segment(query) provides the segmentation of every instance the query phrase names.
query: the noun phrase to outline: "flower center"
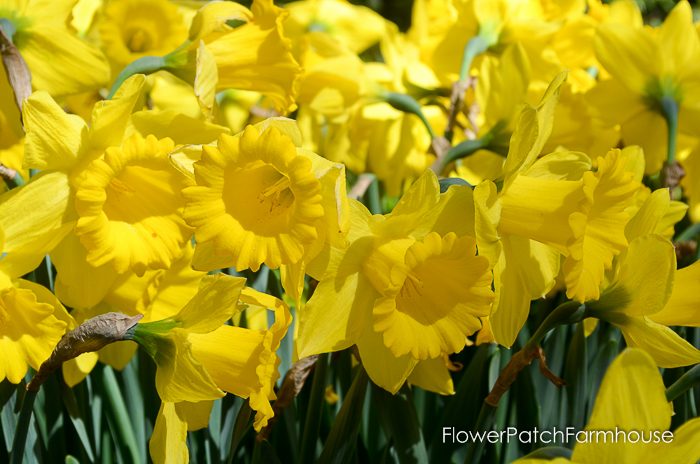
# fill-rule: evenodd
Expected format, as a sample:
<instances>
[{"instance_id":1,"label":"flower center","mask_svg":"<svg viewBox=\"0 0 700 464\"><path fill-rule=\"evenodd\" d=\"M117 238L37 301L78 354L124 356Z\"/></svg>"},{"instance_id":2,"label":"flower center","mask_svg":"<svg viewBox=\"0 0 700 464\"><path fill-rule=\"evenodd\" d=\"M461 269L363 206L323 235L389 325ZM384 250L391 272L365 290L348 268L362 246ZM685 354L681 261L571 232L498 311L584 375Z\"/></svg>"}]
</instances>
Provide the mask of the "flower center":
<instances>
[{"instance_id":1,"label":"flower center","mask_svg":"<svg viewBox=\"0 0 700 464\"><path fill-rule=\"evenodd\" d=\"M150 33L142 28L128 30L125 39L125 44L130 51L134 53L141 53L150 50L153 46L153 39Z\"/></svg>"},{"instance_id":2,"label":"flower center","mask_svg":"<svg viewBox=\"0 0 700 464\"><path fill-rule=\"evenodd\" d=\"M270 164L258 161L247 165L241 168L230 168L225 171L224 180L223 198L227 213L237 220L245 229L254 231L262 235L275 235L288 229L295 204L295 197L289 177L279 172L275 167Z\"/></svg>"},{"instance_id":3,"label":"flower center","mask_svg":"<svg viewBox=\"0 0 700 464\"><path fill-rule=\"evenodd\" d=\"M420 298L423 294L423 287L424 285L422 281L411 273L406 275L406 279L403 285L400 290L399 295L401 298L408 299Z\"/></svg>"}]
</instances>

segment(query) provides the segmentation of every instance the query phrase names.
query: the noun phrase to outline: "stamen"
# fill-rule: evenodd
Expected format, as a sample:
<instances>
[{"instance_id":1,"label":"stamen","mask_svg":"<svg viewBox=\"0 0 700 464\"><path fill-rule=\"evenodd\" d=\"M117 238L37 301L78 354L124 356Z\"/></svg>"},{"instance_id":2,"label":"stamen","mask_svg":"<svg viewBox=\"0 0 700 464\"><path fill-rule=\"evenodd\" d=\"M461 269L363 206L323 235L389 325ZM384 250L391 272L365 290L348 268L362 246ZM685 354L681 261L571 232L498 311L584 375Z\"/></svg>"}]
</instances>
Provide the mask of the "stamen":
<instances>
[{"instance_id":1,"label":"stamen","mask_svg":"<svg viewBox=\"0 0 700 464\"><path fill-rule=\"evenodd\" d=\"M286 189L290 186L290 182L288 177L282 175L275 183L268 187L263 190L260 194L262 197L266 199L273 195L278 193Z\"/></svg>"},{"instance_id":2,"label":"stamen","mask_svg":"<svg viewBox=\"0 0 700 464\"><path fill-rule=\"evenodd\" d=\"M411 298L421 296L422 292L423 284L421 280L412 274L410 273L406 275L406 279L400 291L400 296L406 298Z\"/></svg>"}]
</instances>

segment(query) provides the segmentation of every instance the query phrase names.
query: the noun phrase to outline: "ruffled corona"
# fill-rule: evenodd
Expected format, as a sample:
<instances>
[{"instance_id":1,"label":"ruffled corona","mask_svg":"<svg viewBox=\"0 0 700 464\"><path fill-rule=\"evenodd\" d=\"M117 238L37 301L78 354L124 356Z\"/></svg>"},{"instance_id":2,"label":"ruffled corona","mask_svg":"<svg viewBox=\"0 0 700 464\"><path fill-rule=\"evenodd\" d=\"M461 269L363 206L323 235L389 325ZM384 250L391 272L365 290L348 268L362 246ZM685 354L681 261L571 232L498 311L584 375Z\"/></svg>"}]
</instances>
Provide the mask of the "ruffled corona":
<instances>
[{"instance_id":1,"label":"ruffled corona","mask_svg":"<svg viewBox=\"0 0 700 464\"><path fill-rule=\"evenodd\" d=\"M173 149L173 142L169 139L158 140L151 135L144 139L135 134L118 148L108 148L103 158L93 161L74 181L76 196L75 206L79 217L76 224L76 233L87 250L87 260L93 266L98 266L111 262L117 272L122 273L130 268L140 276L149 269L167 268L179 253L191 233L179 214L183 204L180 194L181 186L177 172L169 166L168 155Z\"/></svg>"},{"instance_id":2,"label":"ruffled corona","mask_svg":"<svg viewBox=\"0 0 700 464\"><path fill-rule=\"evenodd\" d=\"M459 238L452 232L442 237L434 232L409 247L406 252L404 262L393 265L390 274L394 285L383 291L383 296L376 300L373 312L374 330L382 333L385 344L396 357L410 353L412 357L421 360L438 357L443 353L459 352L466 344L467 337L481 328L479 317L487 316L493 296L490 286L491 280L488 259L476 255L475 239L467 236ZM445 273L449 269L454 279L445 279Z\"/></svg>"},{"instance_id":3,"label":"ruffled corona","mask_svg":"<svg viewBox=\"0 0 700 464\"><path fill-rule=\"evenodd\" d=\"M603 280L605 270L611 267L613 258L626 248L627 242L625 235L625 227L630 218L627 208L633 205L636 191L642 186L634 178L634 174L628 170L629 160L624 151L612 150L604 157L598 157L598 172L587 172L583 174L583 190L585 197L578 210L569 216L569 224L574 236L568 247L569 254L563 266L568 297L583 302L590 299L597 299L600 295L600 286Z\"/></svg>"},{"instance_id":4,"label":"ruffled corona","mask_svg":"<svg viewBox=\"0 0 700 464\"><path fill-rule=\"evenodd\" d=\"M187 37L187 30L176 6L167 0L122 0L107 3L100 19L99 28L100 37L104 51L117 70L121 70L126 65L139 58L149 55L164 55L179 46Z\"/></svg>"},{"instance_id":5,"label":"ruffled corona","mask_svg":"<svg viewBox=\"0 0 700 464\"><path fill-rule=\"evenodd\" d=\"M64 332L66 325L54 316L54 309L51 305L37 301L36 295L30 290L10 286L0 290L0 350L3 354L0 358L0 381L6 378L12 383L19 383L24 377L29 366L37 370L42 362L47 359Z\"/></svg>"},{"instance_id":6,"label":"ruffled corona","mask_svg":"<svg viewBox=\"0 0 700 464\"><path fill-rule=\"evenodd\" d=\"M183 190L186 199L185 218L194 229L197 242L193 264L195 268L210 269L234 265L238 271L249 268L257 271L263 262L272 268L298 262L303 256L306 248L318 237L317 222L324 214L321 192L321 184L314 174L311 160L299 154L291 139L275 128L263 130L250 126L241 134L233 137L224 135L219 139L218 147L205 147L201 160L195 164L196 185Z\"/></svg>"}]
</instances>

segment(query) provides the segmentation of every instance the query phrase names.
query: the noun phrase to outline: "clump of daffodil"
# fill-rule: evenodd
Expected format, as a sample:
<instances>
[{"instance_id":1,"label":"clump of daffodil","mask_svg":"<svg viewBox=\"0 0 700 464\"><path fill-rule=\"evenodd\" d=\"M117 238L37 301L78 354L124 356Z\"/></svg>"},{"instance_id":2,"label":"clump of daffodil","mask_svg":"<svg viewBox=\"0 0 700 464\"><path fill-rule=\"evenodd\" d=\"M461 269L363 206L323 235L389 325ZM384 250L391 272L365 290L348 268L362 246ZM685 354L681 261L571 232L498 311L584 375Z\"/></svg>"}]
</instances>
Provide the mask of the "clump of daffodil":
<instances>
[{"instance_id":1,"label":"clump of daffodil","mask_svg":"<svg viewBox=\"0 0 700 464\"><path fill-rule=\"evenodd\" d=\"M347 247L331 249L329 254L321 254L309 268L309 273L320 281L312 297L300 313L298 347L299 357L344 349L356 343L368 376L379 386L394 393L406 382L442 393L452 393L452 386L446 363L446 355L460 351L468 342L467 338L481 327L480 318L488 314L493 295L491 289L491 274L487 258L476 256L476 243L473 237L473 223L469 213L471 206L471 190L467 187L453 187L441 195L435 175L429 170L412 185L390 214L372 216L361 203L351 200L351 227Z\"/></svg>"},{"instance_id":2,"label":"clump of daffodil","mask_svg":"<svg viewBox=\"0 0 700 464\"><path fill-rule=\"evenodd\" d=\"M102 48L111 62L116 73L133 61L144 56L153 55L165 55L179 46L187 37L187 29L183 18L175 4L166 0L120 0L106 2L98 15L97 26Z\"/></svg>"},{"instance_id":3,"label":"clump of daffodil","mask_svg":"<svg viewBox=\"0 0 700 464\"><path fill-rule=\"evenodd\" d=\"M598 28L595 43L596 56L612 78L601 81L589 94L592 104L597 108L600 117L610 125L620 124L622 139L626 145L636 144L643 147L646 158L646 173L651 174L659 172L665 159L672 163L675 156L676 130L686 131L692 134L697 120L700 74L700 42L693 22L691 8L687 1L681 1L674 8L660 27L654 29L642 27L641 15L637 8L638 19L632 23L608 22Z\"/></svg>"},{"instance_id":4,"label":"clump of daffodil","mask_svg":"<svg viewBox=\"0 0 700 464\"><path fill-rule=\"evenodd\" d=\"M660 441L661 435L670 429L673 412L672 404L666 398L666 389L661 376L652 359L644 351L629 347L615 359L606 372L597 395L590 418L585 430L592 433L621 430L627 433L636 432L641 439L634 442L625 439L599 438L576 443L570 459L558 458L551 460L526 457L515 462L525 464L563 463L632 462L653 462L657 461L694 464L700 454L700 445L696 438L700 432L700 418L691 419L673 431L671 442Z\"/></svg>"},{"instance_id":5,"label":"clump of daffodil","mask_svg":"<svg viewBox=\"0 0 700 464\"><path fill-rule=\"evenodd\" d=\"M279 375L277 368L279 361L276 351L291 321L291 315L285 304L273 297L245 288L245 279L218 274L203 278L197 293L179 312L161 320L138 324L133 330L133 339L146 349L157 365L156 388L163 403L150 448L153 459L181 449L185 446L184 440L175 440L179 434L170 435L175 430L181 430L187 419L174 420L172 405L182 404L181 408L186 408L188 403L199 403L198 410L210 408L205 402L222 397L225 391L250 400L251 408L257 412L254 427L259 431L274 414L269 401L275 398L273 387ZM265 307L274 310L275 320L269 328L254 330L224 324L236 313L250 305Z\"/></svg>"},{"instance_id":6,"label":"clump of daffodil","mask_svg":"<svg viewBox=\"0 0 700 464\"><path fill-rule=\"evenodd\" d=\"M344 168L300 148L301 138L298 129L292 121L284 119L270 119L264 123L249 127L235 136L222 135L216 146L204 146L201 160L194 163L194 177L197 185L186 188L183 192L186 202L184 217L195 230L196 246L192 264L196 269L209 270L232 266L239 270L249 269L258 270L263 263L274 269L283 266L285 286L289 292L300 285L299 276L303 276L303 264L318 253L326 240L336 244L342 241L347 228Z\"/></svg>"},{"instance_id":7,"label":"clump of daffodil","mask_svg":"<svg viewBox=\"0 0 700 464\"><path fill-rule=\"evenodd\" d=\"M90 90L94 90L106 85L109 79L109 65L100 51L79 38L68 26L71 15L71 11L77 0L61 2L41 2L33 0L9 0L0 4L0 27L5 35L13 42L26 62L31 72L32 84L35 89L44 90L55 96L68 95Z\"/></svg>"}]
</instances>

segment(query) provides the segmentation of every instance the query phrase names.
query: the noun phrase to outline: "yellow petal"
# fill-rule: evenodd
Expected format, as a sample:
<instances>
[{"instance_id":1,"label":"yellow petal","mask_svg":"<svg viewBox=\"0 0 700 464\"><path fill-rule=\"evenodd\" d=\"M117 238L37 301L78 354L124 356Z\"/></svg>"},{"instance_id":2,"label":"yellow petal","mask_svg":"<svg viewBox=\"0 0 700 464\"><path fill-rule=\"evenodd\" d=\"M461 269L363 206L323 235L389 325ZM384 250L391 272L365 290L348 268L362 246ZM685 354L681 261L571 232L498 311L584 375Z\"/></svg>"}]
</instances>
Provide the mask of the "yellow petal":
<instances>
[{"instance_id":1,"label":"yellow petal","mask_svg":"<svg viewBox=\"0 0 700 464\"><path fill-rule=\"evenodd\" d=\"M188 338L188 333L180 329L172 329L168 337L159 338L159 342L155 357L155 361L158 367L156 371L156 388L162 400L171 402L190 401L194 402L208 400L217 399L225 395L217 386L206 369L194 356L192 352L192 345Z\"/></svg>"},{"instance_id":2,"label":"yellow petal","mask_svg":"<svg viewBox=\"0 0 700 464\"><path fill-rule=\"evenodd\" d=\"M669 193L667 189L658 189L650 194L637 212L630 220L625 229L625 234L628 240L631 241L640 236L651 234L658 234L670 239L673 234L673 226L684 217L688 205L678 202L671 202Z\"/></svg>"},{"instance_id":3,"label":"yellow petal","mask_svg":"<svg viewBox=\"0 0 700 464\"><path fill-rule=\"evenodd\" d=\"M514 236L509 236L502 238L503 254L494 268L494 280L496 291L496 299L490 316L491 330L496 341L503 346L510 347L515 341L529 314L531 300L544 297L554 286L556 277L559 272L560 256L558 252L550 247L526 238Z\"/></svg>"},{"instance_id":4,"label":"yellow petal","mask_svg":"<svg viewBox=\"0 0 700 464\"><path fill-rule=\"evenodd\" d=\"M207 333L216 329L226 322L237 310L237 302L240 294L245 285L245 278L229 276L221 273L203 277L197 294L172 318L180 323L180 327L194 333Z\"/></svg>"},{"instance_id":5,"label":"yellow petal","mask_svg":"<svg viewBox=\"0 0 700 464\"><path fill-rule=\"evenodd\" d=\"M217 86L219 77L216 62L212 54L201 40L196 52L196 73L194 83L194 92L202 111L206 118L211 119L213 116Z\"/></svg>"},{"instance_id":6,"label":"yellow petal","mask_svg":"<svg viewBox=\"0 0 700 464\"><path fill-rule=\"evenodd\" d=\"M94 352L87 353L84 353L79 356L64 363L63 362L62 369L63 379L68 387L73 387L85 379L96 365L98 360L98 354Z\"/></svg>"},{"instance_id":7,"label":"yellow petal","mask_svg":"<svg viewBox=\"0 0 700 464\"><path fill-rule=\"evenodd\" d=\"M87 261L87 252L75 234L69 234L64 239L50 254L57 271L55 286L56 295L68 306L74 308L90 308L98 304L105 296L117 279L117 275L109 264L97 267L91 266Z\"/></svg>"},{"instance_id":8,"label":"yellow petal","mask_svg":"<svg viewBox=\"0 0 700 464\"><path fill-rule=\"evenodd\" d=\"M655 430L667 430L671 422L672 409L665 396L665 388L661 376L649 355L638 349L627 349L616 358L608 369L601 385L586 430L609 430L617 427L628 431L632 430L649 432ZM639 443L635 444L625 443L621 440L615 443L579 443L575 446L572 462L598 462L602 463L641 462L651 446Z\"/></svg>"},{"instance_id":9,"label":"yellow petal","mask_svg":"<svg viewBox=\"0 0 700 464\"><path fill-rule=\"evenodd\" d=\"M610 311L623 312L627 315L634 316L652 315L659 312L664 306L670 297L673 285L676 263L674 246L670 242L656 235L647 235L636 239L632 242L624 255L620 257L622 263L614 283L604 291L598 303L592 303L592 307L599 304L609 307Z\"/></svg>"},{"instance_id":10,"label":"yellow petal","mask_svg":"<svg viewBox=\"0 0 700 464\"><path fill-rule=\"evenodd\" d=\"M189 461L189 454L186 443L187 433L187 424L185 420L178 411L174 402L162 402L149 444L149 450L150 456L155 464L187 464Z\"/></svg>"},{"instance_id":11,"label":"yellow petal","mask_svg":"<svg viewBox=\"0 0 700 464\"><path fill-rule=\"evenodd\" d=\"M187 431L193 431L207 427L209 422L209 418L213 404L213 401L203 401L201 402L180 402L175 404L178 414L178 416L184 418L187 423Z\"/></svg>"},{"instance_id":12,"label":"yellow petal","mask_svg":"<svg viewBox=\"0 0 700 464\"><path fill-rule=\"evenodd\" d=\"M412 371L418 362L408 354L400 357L395 357L392 353L383 343L381 334L373 331L369 326L364 332L361 338L357 341L357 345L363 365L370 379L377 385L394 394L401 388Z\"/></svg>"},{"instance_id":13,"label":"yellow petal","mask_svg":"<svg viewBox=\"0 0 700 464\"><path fill-rule=\"evenodd\" d=\"M23 119L27 133L25 141L25 154L24 167L44 170L49 169L68 169L76 160L87 133L86 123L79 116L67 114L46 92L34 92L23 105Z\"/></svg>"},{"instance_id":14,"label":"yellow petal","mask_svg":"<svg viewBox=\"0 0 700 464\"><path fill-rule=\"evenodd\" d=\"M700 285L700 261L675 272L673 289L670 297L666 304L661 311L651 315L650 318L655 322L669 326L687 326L700 327L700 295L697 291L698 285Z\"/></svg>"},{"instance_id":15,"label":"yellow petal","mask_svg":"<svg viewBox=\"0 0 700 464\"><path fill-rule=\"evenodd\" d=\"M425 390L444 395L450 395L454 394L454 387L450 372L447 367L445 359L441 357L433 359L425 360L417 363L415 367L407 379L408 383L412 385L417 386Z\"/></svg>"},{"instance_id":16,"label":"yellow petal","mask_svg":"<svg viewBox=\"0 0 700 464\"><path fill-rule=\"evenodd\" d=\"M96 150L104 149L108 147L120 145L124 136L130 113L143 104L141 100L145 79L143 75L137 74L125 80L111 99L98 101L93 108L91 116L90 139L91 147Z\"/></svg>"},{"instance_id":17,"label":"yellow petal","mask_svg":"<svg viewBox=\"0 0 700 464\"><path fill-rule=\"evenodd\" d=\"M42 24L37 27L32 27L20 49L22 54L32 72L32 83L35 88L48 91L54 96L60 96L74 94L89 90L94 90L106 85L110 77L110 70L107 61L101 52L73 35L64 27Z\"/></svg>"},{"instance_id":18,"label":"yellow petal","mask_svg":"<svg viewBox=\"0 0 700 464\"><path fill-rule=\"evenodd\" d=\"M655 69L656 49L653 39L646 31L618 24L606 24L599 27L597 33L594 44L597 57L607 71L620 81L629 89L643 95L649 79L653 74Z\"/></svg>"},{"instance_id":19,"label":"yellow petal","mask_svg":"<svg viewBox=\"0 0 700 464\"><path fill-rule=\"evenodd\" d=\"M566 73L564 72L555 77L549 85L536 108L530 107L524 108L520 115L516 124L516 128L511 139L508 155L504 164L504 170L506 181L517 171L530 167L540 154L544 145L551 134L554 117L554 110L559 98L560 90L566 79Z\"/></svg>"},{"instance_id":20,"label":"yellow petal","mask_svg":"<svg viewBox=\"0 0 700 464\"><path fill-rule=\"evenodd\" d=\"M700 351L668 327L657 323L646 317L629 317L622 321L615 324L620 328L629 347L641 348L651 356L659 367L669 368L692 365L700 362Z\"/></svg>"},{"instance_id":21,"label":"yellow petal","mask_svg":"<svg viewBox=\"0 0 700 464\"><path fill-rule=\"evenodd\" d=\"M159 138L170 137L176 145L187 144L204 144L214 142L221 134L230 132L228 128L198 119L193 118L173 110L145 110L134 113L131 117L131 121L136 129L144 136L151 134Z\"/></svg>"},{"instance_id":22,"label":"yellow petal","mask_svg":"<svg viewBox=\"0 0 700 464\"><path fill-rule=\"evenodd\" d=\"M673 434L673 442L669 444L660 444L649 454L648 458L649 462L660 461L658 460L682 464L696 464L698 455L700 457L700 441L696 439L700 434L700 418L695 418L688 421L676 429Z\"/></svg>"},{"instance_id":23,"label":"yellow petal","mask_svg":"<svg viewBox=\"0 0 700 464\"><path fill-rule=\"evenodd\" d=\"M298 352L301 358L316 354L344 349L352 345L361 335L369 319L374 300L378 295L370 283L361 273L356 272L346 276L339 276L335 278L326 278L321 281L314 292L313 296L299 314L299 335L297 339ZM350 247L348 254L354 250Z\"/></svg>"},{"instance_id":24,"label":"yellow petal","mask_svg":"<svg viewBox=\"0 0 700 464\"><path fill-rule=\"evenodd\" d=\"M4 195L0 207L0 227L5 231L5 242L3 252L8 253L0 262L3 269L13 277L18 277L32 271L49 251L54 248L74 226L76 216L71 204L72 199L67 176L60 172L50 172L37 176L24 186L12 190Z\"/></svg>"}]
</instances>

